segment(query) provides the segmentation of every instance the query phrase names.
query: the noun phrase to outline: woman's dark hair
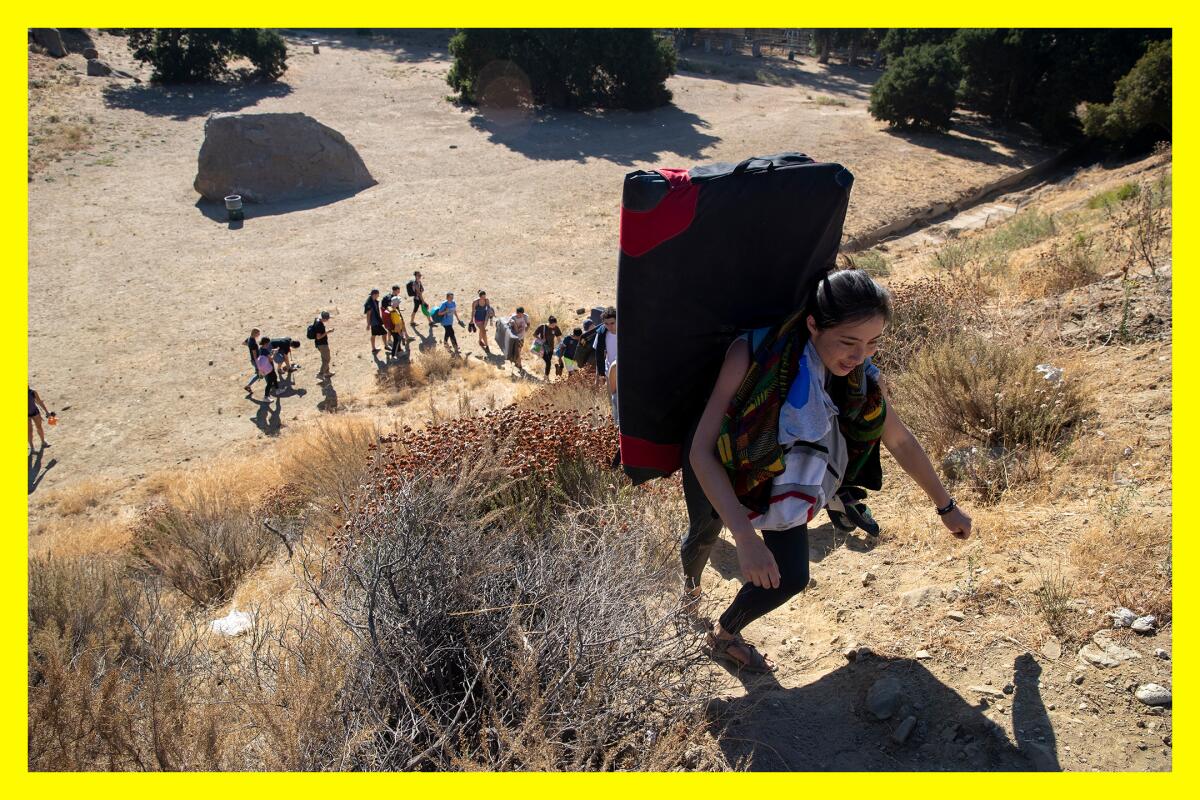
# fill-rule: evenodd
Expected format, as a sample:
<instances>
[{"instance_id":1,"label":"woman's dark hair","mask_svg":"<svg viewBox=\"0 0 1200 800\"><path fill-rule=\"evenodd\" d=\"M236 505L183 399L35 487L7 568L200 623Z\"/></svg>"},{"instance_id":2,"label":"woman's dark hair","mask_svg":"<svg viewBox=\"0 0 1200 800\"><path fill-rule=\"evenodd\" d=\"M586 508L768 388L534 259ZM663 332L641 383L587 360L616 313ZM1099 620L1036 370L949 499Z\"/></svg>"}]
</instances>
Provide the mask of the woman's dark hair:
<instances>
[{"instance_id":1,"label":"woman's dark hair","mask_svg":"<svg viewBox=\"0 0 1200 800\"><path fill-rule=\"evenodd\" d=\"M808 305L808 314L812 316L818 328L825 329L847 323L857 322L877 316L882 316L890 322L892 315L891 297L886 289L874 281L867 272L859 269L832 271L818 282Z\"/></svg>"}]
</instances>

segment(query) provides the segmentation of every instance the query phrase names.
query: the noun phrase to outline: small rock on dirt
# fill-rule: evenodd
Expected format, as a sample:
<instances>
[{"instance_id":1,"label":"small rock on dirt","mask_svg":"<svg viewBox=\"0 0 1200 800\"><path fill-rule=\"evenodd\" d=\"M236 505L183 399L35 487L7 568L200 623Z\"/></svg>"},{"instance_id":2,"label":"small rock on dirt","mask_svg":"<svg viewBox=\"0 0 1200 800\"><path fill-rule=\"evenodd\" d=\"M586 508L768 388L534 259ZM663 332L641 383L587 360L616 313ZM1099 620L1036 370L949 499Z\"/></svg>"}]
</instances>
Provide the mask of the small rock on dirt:
<instances>
[{"instance_id":1,"label":"small rock on dirt","mask_svg":"<svg viewBox=\"0 0 1200 800\"><path fill-rule=\"evenodd\" d=\"M98 59L99 55L98 51L95 48L89 47L82 50L82 55L86 60Z\"/></svg>"},{"instance_id":2,"label":"small rock on dirt","mask_svg":"<svg viewBox=\"0 0 1200 800\"><path fill-rule=\"evenodd\" d=\"M902 701L902 688L896 679L889 677L879 679L869 689L866 699L867 710L877 719L882 720L891 717L900 705Z\"/></svg>"},{"instance_id":3,"label":"small rock on dirt","mask_svg":"<svg viewBox=\"0 0 1200 800\"><path fill-rule=\"evenodd\" d=\"M1099 631L1093 637L1093 642L1083 647L1079 652L1079 658L1100 668L1106 668L1113 667L1124 661L1136 659L1140 657L1138 653L1113 641L1106 631Z\"/></svg>"},{"instance_id":4,"label":"small rock on dirt","mask_svg":"<svg viewBox=\"0 0 1200 800\"><path fill-rule=\"evenodd\" d=\"M1156 706L1165 706L1171 704L1171 694L1170 690L1157 684L1149 683L1141 686L1136 690L1135 695L1139 701L1147 705Z\"/></svg>"},{"instance_id":5,"label":"small rock on dirt","mask_svg":"<svg viewBox=\"0 0 1200 800\"><path fill-rule=\"evenodd\" d=\"M928 604L942 596L942 590L936 586L927 586L910 590L901 594L901 598L907 605L915 607Z\"/></svg>"},{"instance_id":6,"label":"small rock on dirt","mask_svg":"<svg viewBox=\"0 0 1200 800\"><path fill-rule=\"evenodd\" d=\"M1004 692L989 686L971 686L968 690L991 697L1004 698Z\"/></svg>"},{"instance_id":7,"label":"small rock on dirt","mask_svg":"<svg viewBox=\"0 0 1200 800\"><path fill-rule=\"evenodd\" d=\"M1156 618L1152 614L1136 618L1130 626L1132 630L1138 633L1143 634L1153 633L1156 626Z\"/></svg>"},{"instance_id":8,"label":"small rock on dirt","mask_svg":"<svg viewBox=\"0 0 1200 800\"><path fill-rule=\"evenodd\" d=\"M965 615L960 611L956 610L952 610L947 612L946 616L950 619L960 622L965 619Z\"/></svg>"},{"instance_id":9,"label":"small rock on dirt","mask_svg":"<svg viewBox=\"0 0 1200 800\"><path fill-rule=\"evenodd\" d=\"M923 660L931 658L930 653L926 650L923 649L916 651L915 656L918 660Z\"/></svg>"},{"instance_id":10,"label":"small rock on dirt","mask_svg":"<svg viewBox=\"0 0 1200 800\"><path fill-rule=\"evenodd\" d=\"M1169 660L1170 656L1167 651L1161 648L1156 648L1154 651L1154 657L1164 660Z\"/></svg>"},{"instance_id":11,"label":"small rock on dirt","mask_svg":"<svg viewBox=\"0 0 1200 800\"><path fill-rule=\"evenodd\" d=\"M875 582L877 576L872 572L868 571L862 574L861 580L861 584L865 587Z\"/></svg>"},{"instance_id":12,"label":"small rock on dirt","mask_svg":"<svg viewBox=\"0 0 1200 800\"><path fill-rule=\"evenodd\" d=\"M891 739L898 744L903 744L908 738L915 726L917 721L915 716L910 715L904 719L891 735Z\"/></svg>"},{"instance_id":13,"label":"small rock on dirt","mask_svg":"<svg viewBox=\"0 0 1200 800\"><path fill-rule=\"evenodd\" d=\"M1137 618L1136 614L1128 608L1120 607L1108 614L1113 620L1113 628L1119 628L1128 627L1132 625Z\"/></svg>"},{"instance_id":14,"label":"small rock on dirt","mask_svg":"<svg viewBox=\"0 0 1200 800\"><path fill-rule=\"evenodd\" d=\"M1052 636L1046 640L1042 646L1041 651L1042 655L1051 660L1056 660L1060 658L1062 654L1062 648L1061 643L1057 638Z\"/></svg>"}]
</instances>

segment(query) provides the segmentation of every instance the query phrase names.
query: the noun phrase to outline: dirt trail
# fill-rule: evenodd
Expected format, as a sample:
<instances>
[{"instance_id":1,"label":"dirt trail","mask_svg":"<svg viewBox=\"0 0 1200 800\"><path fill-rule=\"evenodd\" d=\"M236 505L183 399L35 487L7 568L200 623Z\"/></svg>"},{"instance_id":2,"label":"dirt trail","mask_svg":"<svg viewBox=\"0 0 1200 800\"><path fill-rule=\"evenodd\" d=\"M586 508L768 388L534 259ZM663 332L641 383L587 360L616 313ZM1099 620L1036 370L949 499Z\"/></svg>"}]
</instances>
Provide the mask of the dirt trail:
<instances>
[{"instance_id":1,"label":"dirt trail","mask_svg":"<svg viewBox=\"0 0 1200 800\"><path fill-rule=\"evenodd\" d=\"M298 35L290 42L287 81L275 87L164 89L112 79L77 78L85 64L76 54L60 62L31 54L33 89L30 116L33 135L52 141L56 125L79 124L87 130L86 145L34 174L30 186L29 348L31 381L62 414L46 489L98 474L124 479L246 446L273 431L239 390L250 372L241 342L253 326L302 339L307 320L321 307L335 311L333 388L344 408L374 393L374 378L359 310L368 289L403 282L420 268L432 293L454 290L461 301L484 287L504 312L518 304L563 314L611 300L615 287L619 192L623 175L634 168L740 160L749 155L796 149L847 165L857 176L846 231L851 234L1042 160L1047 149L966 121L951 138L890 133L866 114L866 97L877 71L775 62L775 85L740 83L688 73L670 79L675 104L650 113L545 114L511 124L494 122L445 101L448 64L441 33L415 33L396 42L326 34L319 56ZM303 111L345 134L380 184L347 200L313 207L251 211L243 228L232 230L218 211L198 206L192 183L207 114L234 111ZM315 361L305 342L295 393L282 402L281 425L316 417L326 397L309 378ZM98 49L113 65L144 76L118 37L96 34ZM476 396L512 397L517 376L497 372L500 378ZM78 333L67 333L67 306L83 303Z\"/></svg>"}]
</instances>

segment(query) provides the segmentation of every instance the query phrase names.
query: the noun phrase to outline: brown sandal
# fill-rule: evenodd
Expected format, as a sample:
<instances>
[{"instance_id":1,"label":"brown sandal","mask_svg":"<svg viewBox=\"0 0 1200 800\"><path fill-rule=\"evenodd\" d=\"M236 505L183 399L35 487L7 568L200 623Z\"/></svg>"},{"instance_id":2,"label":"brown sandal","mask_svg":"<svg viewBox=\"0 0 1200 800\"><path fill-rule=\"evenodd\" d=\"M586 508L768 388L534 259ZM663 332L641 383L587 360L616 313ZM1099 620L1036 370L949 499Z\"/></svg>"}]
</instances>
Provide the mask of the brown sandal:
<instances>
[{"instance_id":1,"label":"brown sandal","mask_svg":"<svg viewBox=\"0 0 1200 800\"><path fill-rule=\"evenodd\" d=\"M732 667L738 671L744 670L751 673L768 674L777 671L777 665L772 665L767 662L765 654L761 653L751 644L747 642L739 635L729 639L723 639L716 636L710 631L707 636L707 643L709 654L714 660ZM749 656L749 661L744 662L728 652L732 645L737 645L743 648Z\"/></svg>"}]
</instances>

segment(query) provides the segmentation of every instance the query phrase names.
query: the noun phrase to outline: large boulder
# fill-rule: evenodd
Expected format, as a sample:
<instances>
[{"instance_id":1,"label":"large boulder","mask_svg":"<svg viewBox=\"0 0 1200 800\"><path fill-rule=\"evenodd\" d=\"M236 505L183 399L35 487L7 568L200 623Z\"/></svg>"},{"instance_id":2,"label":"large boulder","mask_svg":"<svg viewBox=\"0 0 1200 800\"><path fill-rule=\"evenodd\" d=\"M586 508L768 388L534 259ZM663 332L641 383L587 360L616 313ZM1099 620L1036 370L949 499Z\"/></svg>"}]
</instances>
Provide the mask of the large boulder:
<instances>
[{"instance_id":1,"label":"large boulder","mask_svg":"<svg viewBox=\"0 0 1200 800\"><path fill-rule=\"evenodd\" d=\"M62 58L68 54L59 31L55 28L32 28L29 33L33 42L46 50L49 55L56 58Z\"/></svg>"},{"instance_id":2,"label":"large boulder","mask_svg":"<svg viewBox=\"0 0 1200 800\"><path fill-rule=\"evenodd\" d=\"M208 200L219 201L229 194L239 194L247 202L267 203L337 194L352 194L376 183L355 149L339 132L302 113L275 113L249 114L231 113L210 115L205 125L205 137L199 155L195 189Z\"/></svg>"}]
</instances>

